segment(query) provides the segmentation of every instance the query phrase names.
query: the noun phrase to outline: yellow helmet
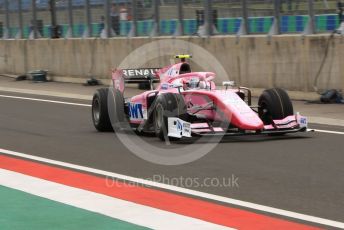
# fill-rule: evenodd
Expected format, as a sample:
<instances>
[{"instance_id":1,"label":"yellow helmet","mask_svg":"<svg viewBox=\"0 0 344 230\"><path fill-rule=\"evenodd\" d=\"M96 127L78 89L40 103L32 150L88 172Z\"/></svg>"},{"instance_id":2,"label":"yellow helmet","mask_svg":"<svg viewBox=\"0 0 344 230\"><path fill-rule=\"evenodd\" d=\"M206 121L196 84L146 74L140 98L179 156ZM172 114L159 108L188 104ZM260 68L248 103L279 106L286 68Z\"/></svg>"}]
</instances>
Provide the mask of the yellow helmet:
<instances>
[{"instance_id":1,"label":"yellow helmet","mask_svg":"<svg viewBox=\"0 0 344 230\"><path fill-rule=\"evenodd\" d=\"M176 55L175 58L182 59L188 59L192 58L192 55L186 54L179 54L181 55Z\"/></svg>"}]
</instances>

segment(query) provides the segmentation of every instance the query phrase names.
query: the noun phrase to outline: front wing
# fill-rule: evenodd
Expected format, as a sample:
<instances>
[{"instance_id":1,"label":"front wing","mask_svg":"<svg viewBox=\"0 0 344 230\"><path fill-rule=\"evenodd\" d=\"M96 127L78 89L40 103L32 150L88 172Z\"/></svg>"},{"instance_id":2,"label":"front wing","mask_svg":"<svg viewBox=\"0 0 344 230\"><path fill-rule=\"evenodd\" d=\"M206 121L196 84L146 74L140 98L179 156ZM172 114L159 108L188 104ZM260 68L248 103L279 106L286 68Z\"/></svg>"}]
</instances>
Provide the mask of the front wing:
<instances>
[{"instance_id":1,"label":"front wing","mask_svg":"<svg viewBox=\"0 0 344 230\"><path fill-rule=\"evenodd\" d=\"M189 123L178 118L173 117L168 119L168 136L178 138L196 136L235 136L258 135L285 134L288 133L302 132L311 131L308 128L308 122L307 118L297 113L296 115L292 115L280 120L273 120L273 123L270 125L265 125L263 130L239 130L235 128L225 130L221 127L215 127L208 123Z\"/></svg>"}]
</instances>

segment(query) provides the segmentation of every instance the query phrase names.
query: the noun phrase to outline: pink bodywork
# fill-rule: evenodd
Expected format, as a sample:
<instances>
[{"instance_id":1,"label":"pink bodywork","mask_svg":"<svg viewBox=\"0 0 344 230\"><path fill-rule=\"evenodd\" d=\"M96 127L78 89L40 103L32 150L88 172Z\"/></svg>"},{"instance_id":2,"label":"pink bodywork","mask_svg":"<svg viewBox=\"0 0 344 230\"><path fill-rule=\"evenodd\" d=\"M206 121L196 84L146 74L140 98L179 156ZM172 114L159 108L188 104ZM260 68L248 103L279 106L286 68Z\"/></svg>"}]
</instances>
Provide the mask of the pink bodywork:
<instances>
[{"instance_id":1,"label":"pink bodywork","mask_svg":"<svg viewBox=\"0 0 344 230\"><path fill-rule=\"evenodd\" d=\"M197 114L201 114L211 120L216 120L221 121L226 120L238 128L244 130L260 131L267 130L272 130L276 128L271 125L264 126L264 124L257 114L237 95L238 89L218 90L213 81L215 74L211 72L194 72L182 74L178 74L183 63L179 63L159 70L155 75L160 79L160 83L156 88L156 90L147 91L135 96L130 99L130 104L142 104L142 108L147 111L147 96L155 94L161 94L169 92L174 93L179 93L179 89L176 85L180 85L188 81L193 78L198 78L202 81L205 81L208 89L183 90L180 86L180 92L184 97L186 104L196 106L194 105L202 106L212 101L217 109L221 111L221 113L216 112L216 110L203 110L198 112ZM120 70L113 71L112 76L114 87L124 93L124 84ZM193 123L191 126L192 130L202 131L207 132L210 128L207 123ZM281 120L275 121L276 124L281 123L285 123L291 119L295 120L295 116L291 116ZM145 121L143 119L130 119L131 123L139 124ZM292 128L297 125L297 121L288 123L287 128ZM214 128L210 129L214 132L223 132L222 128L219 127L214 130ZM189 112L193 112L191 106L188 106Z\"/></svg>"}]
</instances>

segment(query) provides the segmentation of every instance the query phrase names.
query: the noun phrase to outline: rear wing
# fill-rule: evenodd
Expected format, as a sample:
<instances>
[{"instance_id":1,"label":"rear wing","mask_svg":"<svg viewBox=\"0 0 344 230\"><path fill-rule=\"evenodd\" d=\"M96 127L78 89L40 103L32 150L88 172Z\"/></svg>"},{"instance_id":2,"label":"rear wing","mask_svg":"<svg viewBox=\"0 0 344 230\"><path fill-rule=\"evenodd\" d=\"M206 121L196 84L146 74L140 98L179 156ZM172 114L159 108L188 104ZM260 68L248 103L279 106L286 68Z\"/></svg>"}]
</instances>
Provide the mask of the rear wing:
<instances>
[{"instance_id":1,"label":"rear wing","mask_svg":"<svg viewBox=\"0 0 344 230\"><path fill-rule=\"evenodd\" d=\"M116 69L112 71L112 78L114 87L122 92L124 92L125 84L146 83L151 86L151 89L153 87L152 83L156 83L160 82L160 77L159 79L157 72L161 69L159 68L140 68L136 69Z\"/></svg>"}]
</instances>

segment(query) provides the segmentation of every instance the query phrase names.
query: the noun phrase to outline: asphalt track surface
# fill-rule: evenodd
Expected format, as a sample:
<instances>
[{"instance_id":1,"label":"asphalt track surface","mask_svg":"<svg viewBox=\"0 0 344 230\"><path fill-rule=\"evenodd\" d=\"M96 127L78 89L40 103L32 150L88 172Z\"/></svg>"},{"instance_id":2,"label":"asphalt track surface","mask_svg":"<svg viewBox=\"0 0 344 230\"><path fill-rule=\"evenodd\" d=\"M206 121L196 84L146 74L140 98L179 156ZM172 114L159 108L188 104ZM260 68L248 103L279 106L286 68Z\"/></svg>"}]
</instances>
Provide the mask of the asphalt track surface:
<instances>
[{"instance_id":1,"label":"asphalt track surface","mask_svg":"<svg viewBox=\"0 0 344 230\"><path fill-rule=\"evenodd\" d=\"M130 152L116 137L113 133L97 133L92 125L90 107L42 102L0 97L0 148L108 171L140 178L151 179L158 175L170 178L227 178L233 175L238 178L237 182L239 186L229 187L217 186L209 187L203 186L187 187L191 189L282 209L337 221L344 222L344 135L316 132L291 134L284 137L243 137L227 138L208 154L199 160L187 164L176 166L166 166L154 164L141 159ZM89 101L5 93L8 95L13 95L88 104ZM344 127L317 125L311 124L311 128L344 132ZM165 145L153 137L142 137L155 146Z\"/></svg>"}]
</instances>

